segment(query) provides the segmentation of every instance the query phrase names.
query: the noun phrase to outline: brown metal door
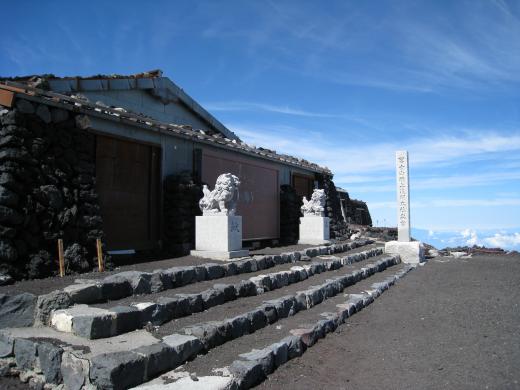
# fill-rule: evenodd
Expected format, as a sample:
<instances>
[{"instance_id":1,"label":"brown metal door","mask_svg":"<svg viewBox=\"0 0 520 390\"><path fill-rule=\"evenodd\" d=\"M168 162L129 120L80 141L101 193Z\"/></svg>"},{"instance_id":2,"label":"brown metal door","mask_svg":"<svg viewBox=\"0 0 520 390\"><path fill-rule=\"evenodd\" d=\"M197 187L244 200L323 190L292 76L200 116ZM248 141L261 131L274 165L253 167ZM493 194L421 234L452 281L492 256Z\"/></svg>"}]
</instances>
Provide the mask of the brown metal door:
<instances>
[{"instance_id":1,"label":"brown metal door","mask_svg":"<svg viewBox=\"0 0 520 390\"><path fill-rule=\"evenodd\" d=\"M97 189L99 196L107 247L112 250L123 249L147 249L157 245L158 237L158 210L159 206L158 189L160 173L159 164L160 149L156 147L99 135L97 135L96 168Z\"/></svg>"},{"instance_id":2,"label":"brown metal door","mask_svg":"<svg viewBox=\"0 0 520 390\"><path fill-rule=\"evenodd\" d=\"M241 181L239 197L237 208L237 214L243 217L243 240L270 238L279 238L279 197L278 170L271 164L242 158L236 153L211 150L204 149L202 157L202 181L208 184L210 189L213 190L217 177L223 173L231 173L237 176Z\"/></svg>"}]
</instances>

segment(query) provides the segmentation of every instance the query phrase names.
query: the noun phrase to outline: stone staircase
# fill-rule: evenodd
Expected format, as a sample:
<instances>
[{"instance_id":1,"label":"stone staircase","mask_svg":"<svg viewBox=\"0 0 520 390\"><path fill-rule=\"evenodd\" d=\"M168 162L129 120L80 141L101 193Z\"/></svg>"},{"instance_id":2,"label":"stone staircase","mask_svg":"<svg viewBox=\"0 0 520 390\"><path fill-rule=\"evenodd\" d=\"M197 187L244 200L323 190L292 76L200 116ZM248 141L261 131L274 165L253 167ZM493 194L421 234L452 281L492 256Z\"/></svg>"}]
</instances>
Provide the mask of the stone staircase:
<instances>
[{"instance_id":1,"label":"stone staircase","mask_svg":"<svg viewBox=\"0 0 520 390\"><path fill-rule=\"evenodd\" d=\"M240 389L254 386L287 361L302 354L320 338L333 331L349 317L369 304L412 268L401 263L397 255L384 255L382 249L369 240L358 241L277 254L256 256L231 263L211 263L188 267L178 267L146 273L138 272L123 272L98 281L81 281L49 296L67 295L72 306L63 305L47 312L36 312L40 326L0 329L0 371L20 372L21 379L29 379L35 386L45 384L45 388L88 389Z\"/></svg>"}]
</instances>

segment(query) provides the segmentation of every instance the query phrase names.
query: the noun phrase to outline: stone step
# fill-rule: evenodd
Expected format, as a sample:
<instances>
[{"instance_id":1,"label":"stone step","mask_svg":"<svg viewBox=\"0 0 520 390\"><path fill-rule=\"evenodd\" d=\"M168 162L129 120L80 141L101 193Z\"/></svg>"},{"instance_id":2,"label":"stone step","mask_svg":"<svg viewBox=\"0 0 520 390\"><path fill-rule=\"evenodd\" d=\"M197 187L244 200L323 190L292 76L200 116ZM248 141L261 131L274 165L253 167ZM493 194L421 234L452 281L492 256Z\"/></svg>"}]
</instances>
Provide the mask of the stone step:
<instances>
[{"instance_id":1,"label":"stone step","mask_svg":"<svg viewBox=\"0 0 520 390\"><path fill-rule=\"evenodd\" d=\"M290 359L300 356L310 348L321 338L333 331L350 317L370 304L386 290L413 268L411 265L401 264L346 288L343 292L298 315L282 319L276 325L267 327L224 344L174 370L168 372L148 382L133 388L137 390L173 390L188 389L192 390L203 389L208 390L247 389L260 383L271 373Z\"/></svg>"},{"instance_id":2,"label":"stone step","mask_svg":"<svg viewBox=\"0 0 520 390\"><path fill-rule=\"evenodd\" d=\"M144 327L149 324L160 325L173 319L188 316L238 298L260 295L267 291L272 291L306 279L314 275L339 268L374 256L382 254L382 249L369 245L342 254L316 257L316 261L304 263L300 262L301 266L295 266L291 264L274 267L277 271L265 274L257 272L251 277L247 279L239 275L223 278L219 284L203 282L181 288L154 294L155 301L130 302L126 299L117 306L101 305L92 306L82 305L76 305L69 308L54 311L50 317L50 324L57 330L70 333L91 339L110 337ZM121 303L130 303L125 305Z\"/></svg>"},{"instance_id":3,"label":"stone step","mask_svg":"<svg viewBox=\"0 0 520 390\"><path fill-rule=\"evenodd\" d=\"M208 263L191 266L180 266L163 269L158 269L152 272L126 271L114 274L101 279L77 279L76 283L40 296L37 299L36 305L32 304L30 317L35 318L34 325L49 325L49 314L54 310L67 308L73 305L88 304L118 300L135 295L156 293L203 281L219 279L228 276L249 273L271 268L277 265L290 263L312 258L321 255L331 255L374 243L368 239L360 239L355 241L331 244L326 246L312 247L297 251L292 251L279 254L259 255L231 262ZM7 326L19 326L20 321L16 321L11 325L7 322Z\"/></svg>"},{"instance_id":4,"label":"stone step","mask_svg":"<svg viewBox=\"0 0 520 390\"><path fill-rule=\"evenodd\" d=\"M388 266L398 262L398 257L382 256L375 263L353 270L354 266L344 266L342 275L335 269L336 277L313 287L309 280L305 280L307 289L291 296L280 297L272 296L269 302L254 310L248 307L248 311L223 321L227 313L223 312L219 318L221 326L216 326L217 330L222 333L200 334L200 338L194 335L201 326L191 326L162 337L162 332L154 334L141 330L106 339L89 340L67 333L58 332L49 328L29 328L5 329L0 331L0 357L14 356L18 366L25 370L36 370L44 381L58 383L62 381L70 388L80 388L84 385L91 383L100 388L125 389L142 383L178 366L202 353L206 352L219 343L243 336L244 331L253 332L264 327L269 323L300 312L321 303L323 299L339 293L344 287L357 282ZM207 329L215 329L216 322L205 323ZM275 294L274 290L265 294ZM53 357L49 362L47 356Z\"/></svg>"},{"instance_id":5,"label":"stone step","mask_svg":"<svg viewBox=\"0 0 520 390\"><path fill-rule=\"evenodd\" d=\"M277 290L267 291L260 295L249 296L220 305L209 309L202 312L194 313L190 316L175 319L164 324L158 327L153 333L159 337L163 337L173 333L178 333L185 329L201 323L209 323L222 320L224 318L232 318L240 315L258 307L263 306L265 302L279 299L282 297L296 296L299 292L313 288L315 286L324 284L327 280L342 276L349 273L360 272L368 265L390 256L380 255L373 257L367 258L363 260L324 272L318 273L310 271L314 276L283 287ZM319 264L311 264L311 266L318 266Z\"/></svg>"}]
</instances>

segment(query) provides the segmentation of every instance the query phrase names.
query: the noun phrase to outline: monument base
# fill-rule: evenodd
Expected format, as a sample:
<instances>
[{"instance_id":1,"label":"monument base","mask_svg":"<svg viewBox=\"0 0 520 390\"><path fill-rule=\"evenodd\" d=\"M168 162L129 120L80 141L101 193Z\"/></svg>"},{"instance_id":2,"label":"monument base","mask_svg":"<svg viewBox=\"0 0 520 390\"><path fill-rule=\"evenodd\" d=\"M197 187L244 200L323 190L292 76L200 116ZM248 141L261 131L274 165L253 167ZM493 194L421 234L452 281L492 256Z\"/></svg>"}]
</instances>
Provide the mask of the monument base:
<instances>
[{"instance_id":1,"label":"monument base","mask_svg":"<svg viewBox=\"0 0 520 390\"><path fill-rule=\"evenodd\" d=\"M306 216L301 218L300 219L300 226L299 230L300 234L299 244L322 245L330 242L330 220L328 217L312 216Z\"/></svg>"},{"instance_id":2,"label":"monument base","mask_svg":"<svg viewBox=\"0 0 520 390\"><path fill-rule=\"evenodd\" d=\"M421 262L425 261L425 252L424 245L421 243L423 242L415 241L406 242L396 241L385 242L385 253L390 254L399 254L402 262L410 264L417 264Z\"/></svg>"},{"instance_id":3,"label":"monument base","mask_svg":"<svg viewBox=\"0 0 520 390\"><path fill-rule=\"evenodd\" d=\"M241 258L249 256L249 250L245 249L230 251L222 251L200 250L191 250L190 253L193 256L197 257L201 257L216 260L228 260Z\"/></svg>"},{"instance_id":4,"label":"monument base","mask_svg":"<svg viewBox=\"0 0 520 390\"><path fill-rule=\"evenodd\" d=\"M191 255L195 256L215 259L220 260L228 260L234 258L249 256L249 251L242 249L242 216L230 216L217 214L215 215L196 216L195 240L196 244L195 249L191 251Z\"/></svg>"}]
</instances>

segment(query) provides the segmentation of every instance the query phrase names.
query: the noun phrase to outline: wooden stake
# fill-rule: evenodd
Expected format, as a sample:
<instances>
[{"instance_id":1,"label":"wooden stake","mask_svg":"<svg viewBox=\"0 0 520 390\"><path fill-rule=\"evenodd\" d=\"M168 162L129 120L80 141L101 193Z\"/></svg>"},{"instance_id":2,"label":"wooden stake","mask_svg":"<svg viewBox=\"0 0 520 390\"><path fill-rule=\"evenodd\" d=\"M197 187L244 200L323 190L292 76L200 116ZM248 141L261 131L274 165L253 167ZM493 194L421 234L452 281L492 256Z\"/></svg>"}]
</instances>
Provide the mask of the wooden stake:
<instances>
[{"instance_id":1,"label":"wooden stake","mask_svg":"<svg viewBox=\"0 0 520 390\"><path fill-rule=\"evenodd\" d=\"M103 256L101 240L97 238L96 243L97 248L98 266L99 272L103 272L104 270Z\"/></svg>"},{"instance_id":2,"label":"wooden stake","mask_svg":"<svg viewBox=\"0 0 520 390\"><path fill-rule=\"evenodd\" d=\"M58 239L58 247L59 261L59 265L60 277L62 277L65 275L64 262L64 254L63 243L63 239Z\"/></svg>"}]
</instances>

